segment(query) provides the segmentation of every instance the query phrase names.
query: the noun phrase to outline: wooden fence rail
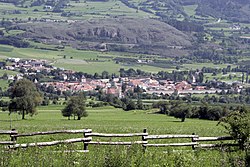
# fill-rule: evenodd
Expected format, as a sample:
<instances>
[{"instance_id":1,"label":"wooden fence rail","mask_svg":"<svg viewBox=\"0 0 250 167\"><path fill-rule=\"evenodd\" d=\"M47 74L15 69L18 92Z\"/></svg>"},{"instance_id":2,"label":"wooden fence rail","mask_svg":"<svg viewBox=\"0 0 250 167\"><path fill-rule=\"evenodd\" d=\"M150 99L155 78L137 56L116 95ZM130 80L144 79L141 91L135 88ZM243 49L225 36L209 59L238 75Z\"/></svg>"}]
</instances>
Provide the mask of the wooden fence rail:
<instances>
[{"instance_id":1,"label":"wooden fence rail","mask_svg":"<svg viewBox=\"0 0 250 167\"><path fill-rule=\"evenodd\" d=\"M87 133L84 135L88 136L103 137L129 137L142 136L146 136L149 134L147 133L138 133L124 134L112 134L98 133Z\"/></svg>"},{"instance_id":2,"label":"wooden fence rail","mask_svg":"<svg viewBox=\"0 0 250 167\"><path fill-rule=\"evenodd\" d=\"M220 137L199 137L192 139L195 141L214 141L229 140L233 140L233 138L229 136L222 136Z\"/></svg>"},{"instance_id":3,"label":"wooden fence rail","mask_svg":"<svg viewBox=\"0 0 250 167\"><path fill-rule=\"evenodd\" d=\"M194 146L199 144L196 142L191 142L189 143L175 143L161 144L147 144L143 146L150 147L169 147L169 146L173 147L188 146Z\"/></svg>"},{"instance_id":4,"label":"wooden fence rail","mask_svg":"<svg viewBox=\"0 0 250 167\"><path fill-rule=\"evenodd\" d=\"M0 145L12 145L16 143L17 142L11 141L0 141Z\"/></svg>"},{"instance_id":5,"label":"wooden fence rail","mask_svg":"<svg viewBox=\"0 0 250 167\"><path fill-rule=\"evenodd\" d=\"M140 144L147 144L147 141L140 141L126 142L103 142L95 141L86 142L89 143L87 144L102 145L125 145Z\"/></svg>"},{"instance_id":6,"label":"wooden fence rail","mask_svg":"<svg viewBox=\"0 0 250 167\"><path fill-rule=\"evenodd\" d=\"M197 138L200 136L196 135L150 135L143 138L146 139L166 139L181 138Z\"/></svg>"},{"instance_id":7,"label":"wooden fence rail","mask_svg":"<svg viewBox=\"0 0 250 167\"><path fill-rule=\"evenodd\" d=\"M234 146L238 146L238 144L232 142L233 138L229 136L211 137L201 137L193 133L192 135L174 134L150 135L147 133L147 129L143 129L143 133L120 133L116 134L102 133L92 132L92 129L68 130L59 130L42 132L22 133L18 134L18 132L14 129L10 131L0 130L0 135L10 135L10 141L0 141L0 145L8 145L9 150L10 149L24 148L31 147L39 147L52 146L60 144L65 144L82 142L84 146L82 151L87 152L88 150L88 145L130 145L137 144L141 145L144 150L148 147L186 147L190 146L194 149L199 148L210 148ZM77 133L83 134L83 138L74 138L62 140L50 141L46 142L26 143L17 143L19 137L27 137L39 135L67 134L79 134ZM96 141L92 139L96 137L107 138L119 138L119 140L122 138L126 138L141 137L142 140L130 141ZM183 142L176 142L174 143L170 141L164 142L162 141L168 140L172 140L174 139L182 139ZM192 142L184 141L184 140L191 139ZM153 141L158 140L158 143ZM207 143L212 142L214 143Z\"/></svg>"},{"instance_id":8,"label":"wooden fence rail","mask_svg":"<svg viewBox=\"0 0 250 167\"><path fill-rule=\"evenodd\" d=\"M17 134L18 132L17 131L13 129L14 130L0 130L0 135L8 135Z\"/></svg>"},{"instance_id":9,"label":"wooden fence rail","mask_svg":"<svg viewBox=\"0 0 250 167\"><path fill-rule=\"evenodd\" d=\"M0 145L12 145L16 143L15 139L11 136L14 135L18 134L18 132L14 129L10 130L0 130L0 135L10 135L10 139L11 137L10 141L0 141Z\"/></svg>"},{"instance_id":10,"label":"wooden fence rail","mask_svg":"<svg viewBox=\"0 0 250 167\"><path fill-rule=\"evenodd\" d=\"M210 148L223 147L236 146L240 146L236 143L223 143L219 144L200 144L194 147L199 148Z\"/></svg>"},{"instance_id":11,"label":"wooden fence rail","mask_svg":"<svg viewBox=\"0 0 250 167\"><path fill-rule=\"evenodd\" d=\"M18 134L12 135L12 137L25 137L29 136L42 135L57 134L70 134L85 133L89 133L93 131L90 129L84 129L82 130L57 130L53 131L41 132L34 132L30 133Z\"/></svg>"},{"instance_id":12,"label":"wooden fence rail","mask_svg":"<svg viewBox=\"0 0 250 167\"><path fill-rule=\"evenodd\" d=\"M33 147L38 146L36 147L51 146L61 144L77 143L78 142L87 142L92 140L92 138L76 138L72 139L62 140L47 142L41 142L33 143L17 144L9 146L10 149L21 148Z\"/></svg>"}]
</instances>

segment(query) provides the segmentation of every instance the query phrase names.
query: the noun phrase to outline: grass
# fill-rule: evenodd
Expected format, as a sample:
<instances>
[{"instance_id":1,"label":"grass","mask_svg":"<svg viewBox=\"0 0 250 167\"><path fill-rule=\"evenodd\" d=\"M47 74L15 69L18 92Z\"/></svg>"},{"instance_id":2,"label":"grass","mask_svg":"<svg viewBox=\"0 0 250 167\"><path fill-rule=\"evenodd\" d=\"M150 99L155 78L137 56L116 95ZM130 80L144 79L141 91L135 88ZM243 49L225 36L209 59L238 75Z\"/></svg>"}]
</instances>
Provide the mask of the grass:
<instances>
[{"instance_id":1,"label":"grass","mask_svg":"<svg viewBox=\"0 0 250 167\"><path fill-rule=\"evenodd\" d=\"M5 35L9 36L8 35L12 36L24 33L26 31L20 30L12 30L8 31L9 32Z\"/></svg>"},{"instance_id":2,"label":"grass","mask_svg":"<svg viewBox=\"0 0 250 167\"><path fill-rule=\"evenodd\" d=\"M7 80L4 80L0 79L0 86L2 89L3 90L7 90L9 88L9 84Z\"/></svg>"},{"instance_id":3,"label":"grass","mask_svg":"<svg viewBox=\"0 0 250 167\"><path fill-rule=\"evenodd\" d=\"M7 90L9 88L9 84L8 80L6 80L0 79L0 86L2 89L3 90ZM0 77L1 77L6 73L8 75L15 75L19 73L14 71L4 70L0 69Z\"/></svg>"},{"instance_id":4,"label":"grass","mask_svg":"<svg viewBox=\"0 0 250 167\"><path fill-rule=\"evenodd\" d=\"M131 147L121 146L89 146L90 153L74 153L72 152L66 153L62 151L67 150L82 149L83 145L80 143L78 144L61 145L44 148L30 148L23 150L20 149L6 152L0 151L0 166L94 166L127 166L188 166L222 166L230 166L230 163L235 163L238 167L237 162L244 162L244 156L242 152L236 152L228 153L220 150L208 151L199 150L191 151L190 148L186 150L173 152L172 148L149 148L144 153L141 146L133 145ZM87 108L89 116L79 121L73 120L68 120L62 117L60 111L64 107L60 105L51 105L38 108L39 114L32 117L26 116L26 120L21 120L19 115L15 114L8 115L8 113L0 112L0 129L5 129L16 128L20 133L38 131L43 131L65 129L76 129L91 128L93 132L112 133L121 133L142 132L143 128L147 128L149 134L190 134L194 132L202 136L213 136L224 135L222 127L218 126L216 121L210 121L194 119L188 119L183 123L172 117L156 114L152 114L151 111L140 111L138 110L127 112L112 107L94 108ZM21 138L17 142L34 142L39 141L58 140L67 136L61 135L51 135L49 136ZM10 128L10 116L12 120L12 125ZM72 135L75 137L77 136L82 137L82 135ZM71 137L68 134L67 138ZM112 139L106 139L109 141Z\"/></svg>"},{"instance_id":5,"label":"grass","mask_svg":"<svg viewBox=\"0 0 250 167\"><path fill-rule=\"evenodd\" d=\"M5 111L0 113L0 119L1 123L0 125L0 129L9 129L10 125L10 117L12 117L12 128L16 128L21 132L28 132L41 130L64 129L75 129L92 128L96 132L118 132L122 133L135 132L141 132L144 128L148 129L149 133L160 134L190 134L194 133L205 136L213 136L220 135L224 134L222 128L218 126L216 121L210 121L194 119L187 119L183 124L177 119L168 116L157 114L152 114L151 111L143 111L137 110L129 112L126 112L122 110L111 107L95 108L87 108L89 115L88 117L82 119L81 121L67 120L67 118L62 117L60 110L65 106L59 105L52 105L48 106L42 106L37 109L39 114L32 117L26 115L26 120L20 120L21 116L17 114L8 115ZM43 124L43 126L39 125Z\"/></svg>"},{"instance_id":6,"label":"grass","mask_svg":"<svg viewBox=\"0 0 250 167\"><path fill-rule=\"evenodd\" d=\"M13 50L13 48L9 46L0 45L0 52L12 52Z\"/></svg>"},{"instance_id":7,"label":"grass","mask_svg":"<svg viewBox=\"0 0 250 167\"><path fill-rule=\"evenodd\" d=\"M0 76L1 76L6 73L8 75L15 75L19 73L15 71L5 70L0 69Z\"/></svg>"},{"instance_id":8,"label":"grass","mask_svg":"<svg viewBox=\"0 0 250 167\"><path fill-rule=\"evenodd\" d=\"M237 66L235 65L229 64L221 64L205 63L195 63L193 64L183 64L182 67L184 67L180 70L184 69L183 70L191 69L195 70L196 69L200 69L204 67L219 68L217 69L221 68L225 68L229 65L233 68Z\"/></svg>"},{"instance_id":9,"label":"grass","mask_svg":"<svg viewBox=\"0 0 250 167\"><path fill-rule=\"evenodd\" d=\"M190 16L194 16L196 13L196 11L195 11L198 6L199 5L188 5L183 7L185 12Z\"/></svg>"},{"instance_id":10,"label":"grass","mask_svg":"<svg viewBox=\"0 0 250 167\"><path fill-rule=\"evenodd\" d=\"M118 167L153 166L176 166L187 167L192 166L197 167L204 166L208 167L225 166L229 166L232 164L236 164L232 166L241 166L237 163L245 164L241 162L243 156L241 152L234 153L228 154L223 152L217 151L210 151L188 152L170 152L160 153L157 151L152 151L144 153L141 149L136 146L127 147L121 146L114 146L109 148L105 147L99 149L100 145L95 147L95 152L83 153L75 153L71 152L67 153L60 152L60 150L71 149L74 146L58 146L56 150L57 152L52 152L51 149L42 149L37 148L17 151L13 152L2 153L1 160L1 166L46 166L50 167L55 166L70 166L103 167L113 167L120 166Z\"/></svg>"},{"instance_id":11,"label":"grass","mask_svg":"<svg viewBox=\"0 0 250 167\"><path fill-rule=\"evenodd\" d=\"M6 45L0 45L0 54L1 58L5 59L8 57L14 57L30 59L46 59L54 66L72 70L85 72L93 74L96 72L99 73L103 72L105 70L111 73L118 73L120 68L129 69L129 68L140 69L144 71L149 72L168 71L172 71L173 69L169 69L151 66L145 64L141 65L137 64L116 64L112 59L116 57L129 57L137 59L140 59L140 57L153 59L156 56L152 55L136 54L129 53L123 54L125 53L113 52L106 52L90 51L78 50L69 47L65 47L65 49L56 51L42 49L28 48L17 48ZM50 46L38 43L31 43L40 48L46 48L51 49L56 46ZM63 58L65 54L66 58Z\"/></svg>"},{"instance_id":12,"label":"grass","mask_svg":"<svg viewBox=\"0 0 250 167\"><path fill-rule=\"evenodd\" d=\"M76 64L76 62L71 60L68 61L66 60L64 61L62 61L60 60L54 64L54 66L59 67L66 68L64 69L69 69L77 71L82 71L88 73L93 74L96 72L100 74L101 73L104 71L108 71L110 73L114 73L118 74L120 68L128 69L131 68L136 69L140 69L147 72L155 72L155 73L162 70L167 70L162 68L145 65L129 64L131 65L116 64L116 63L112 61L102 62L87 62L79 63L79 60ZM173 70L171 69L166 69L169 71ZM66 62L65 61L68 63L66 65Z\"/></svg>"},{"instance_id":13,"label":"grass","mask_svg":"<svg viewBox=\"0 0 250 167\"><path fill-rule=\"evenodd\" d=\"M110 16L118 16L137 17L148 17L152 15L142 11L136 12L136 9L130 8L128 7L120 1L116 0L110 0L106 2L98 2L84 1L86 2L81 1L81 3L75 3L71 2L72 7L66 8L65 11L79 13L85 15L91 14L89 15L99 15L107 17Z\"/></svg>"},{"instance_id":14,"label":"grass","mask_svg":"<svg viewBox=\"0 0 250 167\"><path fill-rule=\"evenodd\" d=\"M0 10L4 13L0 15L0 19L5 18L5 19L9 19L28 20L28 16L32 19L36 19L47 18L57 20L83 20L100 17L104 18L105 17L116 17L120 16L125 17L135 17L140 18L149 17L153 17L153 15L142 11L136 12L136 9L130 8L128 7L120 1L116 0L111 0L104 2L103 2L95 1L97 2L80 0L80 3L76 3L73 1L69 1L69 6L63 9L64 12L69 12L74 14L72 16L66 17L61 16L61 13L55 13L51 11L53 10L47 10L43 9L43 4L42 6L38 6L30 7L31 1L25 1L27 2L23 5L28 7L26 8L18 6L14 6L13 4L0 2ZM22 12L20 14L16 14L12 13L12 11L16 11L14 10ZM36 10L38 11L33 11Z\"/></svg>"},{"instance_id":15,"label":"grass","mask_svg":"<svg viewBox=\"0 0 250 167\"><path fill-rule=\"evenodd\" d=\"M237 81L241 82L242 78L242 73L240 72L231 72L229 73L228 73L224 75L222 73L218 74L215 76L212 75L212 73L205 73L205 79L208 80L218 79L219 81L230 82ZM229 78L229 75L231 75L232 79Z\"/></svg>"}]
</instances>

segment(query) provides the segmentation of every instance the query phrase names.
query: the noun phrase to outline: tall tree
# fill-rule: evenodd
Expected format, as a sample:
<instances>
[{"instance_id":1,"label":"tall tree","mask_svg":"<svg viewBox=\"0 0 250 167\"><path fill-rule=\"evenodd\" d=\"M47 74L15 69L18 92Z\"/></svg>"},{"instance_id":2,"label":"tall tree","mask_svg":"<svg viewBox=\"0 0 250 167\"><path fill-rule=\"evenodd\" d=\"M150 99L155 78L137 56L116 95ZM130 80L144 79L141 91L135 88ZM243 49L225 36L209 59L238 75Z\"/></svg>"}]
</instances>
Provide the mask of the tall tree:
<instances>
[{"instance_id":1,"label":"tall tree","mask_svg":"<svg viewBox=\"0 0 250 167\"><path fill-rule=\"evenodd\" d=\"M77 119L80 120L82 116L83 117L87 117L88 115L88 114L85 107L85 98L83 94L78 94L80 95L71 97L66 106L62 111L62 115L66 117L68 117L69 120L71 116L74 116L74 120L77 115Z\"/></svg>"},{"instance_id":2,"label":"tall tree","mask_svg":"<svg viewBox=\"0 0 250 167\"><path fill-rule=\"evenodd\" d=\"M43 99L41 94L37 89L34 83L29 80L25 79L22 79L18 81L10 88L10 95L11 101L9 105L9 111L12 112L20 112L18 113L22 114L22 119L25 119L25 115L27 114L34 115L36 112L36 107L42 102L42 98Z\"/></svg>"}]
</instances>

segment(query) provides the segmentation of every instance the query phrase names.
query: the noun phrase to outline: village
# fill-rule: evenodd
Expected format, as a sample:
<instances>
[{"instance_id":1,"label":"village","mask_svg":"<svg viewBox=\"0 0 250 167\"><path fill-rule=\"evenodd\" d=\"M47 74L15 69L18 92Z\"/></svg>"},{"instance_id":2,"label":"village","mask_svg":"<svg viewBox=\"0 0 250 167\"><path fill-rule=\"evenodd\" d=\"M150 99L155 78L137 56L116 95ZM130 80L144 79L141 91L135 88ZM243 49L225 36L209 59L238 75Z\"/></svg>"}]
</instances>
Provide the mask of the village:
<instances>
[{"instance_id":1,"label":"village","mask_svg":"<svg viewBox=\"0 0 250 167\"><path fill-rule=\"evenodd\" d=\"M79 73L73 71L55 67L50 65L46 60L42 60L13 58L9 58L4 62L0 63L1 69L6 70L18 71L19 73L15 75L7 75L5 79L12 80L17 80L21 79L25 76L37 76L39 74L50 76L54 76L55 80L50 81L46 82L42 81L41 82L35 77L34 78L33 82L37 84L38 83L43 87L47 88L49 87L53 89L53 91L58 91L62 92L67 91L73 92L86 91L95 91L101 89L104 93L108 94L112 94L121 98L124 97L124 93L129 90L133 91L138 86L143 92L148 94L171 95L172 93L183 94L205 94L209 93L214 94L222 91L221 89L215 88L209 88L203 85L197 85L194 77L192 83L186 82L188 81L175 82L171 80L158 80L151 77L114 77L107 79L97 79L87 78L83 75L75 75ZM236 91L239 92L243 88L240 86L238 86Z\"/></svg>"}]
</instances>

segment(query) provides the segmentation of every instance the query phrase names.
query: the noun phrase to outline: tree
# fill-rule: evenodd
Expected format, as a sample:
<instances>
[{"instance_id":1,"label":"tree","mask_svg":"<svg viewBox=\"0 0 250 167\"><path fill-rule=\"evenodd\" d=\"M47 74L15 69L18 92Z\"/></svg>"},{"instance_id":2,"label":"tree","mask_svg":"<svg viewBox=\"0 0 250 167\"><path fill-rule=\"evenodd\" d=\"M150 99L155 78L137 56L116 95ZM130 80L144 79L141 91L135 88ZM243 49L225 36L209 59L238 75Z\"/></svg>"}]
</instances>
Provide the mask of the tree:
<instances>
[{"instance_id":1,"label":"tree","mask_svg":"<svg viewBox=\"0 0 250 167\"><path fill-rule=\"evenodd\" d=\"M218 124L220 124L225 127L225 128L228 132L238 143L241 150L244 150L249 147L250 129L250 118L249 113L245 112L235 111L233 112L232 112L226 117L222 118Z\"/></svg>"},{"instance_id":2,"label":"tree","mask_svg":"<svg viewBox=\"0 0 250 167\"><path fill-rule=\"evenodd\" d=\"M222 117L223 117L225 113L223 113L223 110L221 106L217 106L213 107L210 107L207 112L207 119L212 120L218 120Z\"/></svg>"},{"instance_id":3,"label":"tree","mask_svg":"<svg viewBox=\"0 0 250 167\"><path fill-rule=\"evenodd\" d=\"M102 79L108 79L109 77L109 73L107 71L103 71L101 75Z\"/></svg>"},{"instance_id":4,"label":"tree","mask_svg":"<svg viewBox=\"0 0 250 167\"><path fill-rule=\"evenodd\" d=\"M123 98L121 100L123 103L123 110L127 111L136 109L136 105L134 101L127 97Z\"/></svg>"},{"instance_id":5,"label":"tree","mask_svg":"<svg viewBox=\"0 0 250 167\"><path fill-rule=\"evenodd\" d=\"M4 34L3 30L0 30L0 36L4 36Z\"/></svg>"},{"instance_id":6,"label":"tree","mask_svg":"<svg viewBox=\"0 0 250 167\"><path fill-rule=\"evenodd\" d=\"M78 94L80 95L71 97L66 106L62 111L62 115L65 117L68 117L69 120L72 115L73 115L75 120L76 115L77 117L77 119L80 120L82 116L83 117L87 117L88 116L85 106L85 98L83 94Z\"/></svg>"},{"instance_id":7,"label":"tree","mask_svg":"<svg viewBox=\"0 0 250 167\"><path fill-rule=\"evenodd\" d=\"M168 114L169 109L170 105L169 102L163 101L158 101L158 102L153 104L153 108L158 108L161 110L159 112L162 114Z\"/></svg>"},{"instance_id":8,"label":"tree","mask_svg":"<svg viewBox=\"0 0 250 167\"><path fill-rule=\"evenodd\" d=\"M180 118L181 120L182 123L183 121L184 123L185 119L189 113L190 111L190 106L187 104L179 104L173 108L170 114L171 115L175 117L176 118Z\"/></svg>"},{"instance_id":9,"label":"tree","mask_svg":"<svg viewBox=\"0 0 250 167\"><path fill-rule=\"evenodd\" d=\"M144 109L143 103L141 99L139 99L138 98L137 102L136 106L137 104L137 109L142 110Z\"/></svg>"},{"instance_id":10,"label":"tree","mask_svg":"<svg viewBox=\"0 0 250 167\"><path fill-rule=\"evenodd\" d=\"M126 109L125 110L127 111L136 109L136 105L134 101L130 100L129 101L126 105Z\"/></svg>"},{"instance_id":11,"label":"tree","mask_svg":"<svg viewBox=\"0 0 250 167\"><path fill-rule=\"evenodd\" d=\"M36 107L42 102L42 98L43 99L41 94L37 89L34 83L29 80L25 79L20 79L22 80L17 81L10 90L10 95L11 101L9 105L9 111L12 112L18 112L18 110L21 115L22 113L22 119L25 119L25 115L27 114L34 115L36 112Z\"/></svg>"}]
</instances>

